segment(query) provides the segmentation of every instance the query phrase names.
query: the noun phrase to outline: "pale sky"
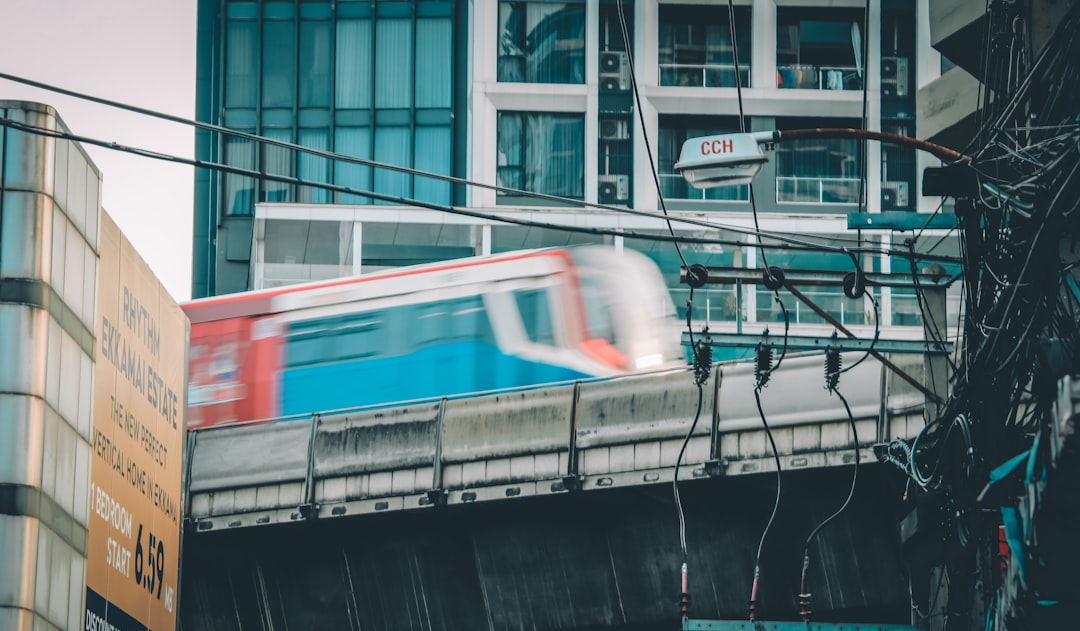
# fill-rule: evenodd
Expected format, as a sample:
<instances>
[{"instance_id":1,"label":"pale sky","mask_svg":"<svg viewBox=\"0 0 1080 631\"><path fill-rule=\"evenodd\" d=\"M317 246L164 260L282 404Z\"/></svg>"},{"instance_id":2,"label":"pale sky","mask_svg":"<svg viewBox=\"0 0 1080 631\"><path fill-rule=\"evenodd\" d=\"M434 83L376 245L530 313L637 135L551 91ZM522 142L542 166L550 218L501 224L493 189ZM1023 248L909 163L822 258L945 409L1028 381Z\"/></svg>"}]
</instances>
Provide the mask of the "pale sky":
<instances>
[{"instance_id":1,"label":"pale sky","mask_svg":"<svg viewBox=\"0 0 1080 631\"><path fill-rule=\"evenodd\" d=\"M0 72L189 119L194 119L196 0L0 0ZM193 208L193 168L88 145L85 149L102 174L102 204L177 301L190 299ZM193 128L61 95L0 79L0 100L32 100L54 106L72 133L188 158L194 155Z\"/></svg>"}]
</instances>

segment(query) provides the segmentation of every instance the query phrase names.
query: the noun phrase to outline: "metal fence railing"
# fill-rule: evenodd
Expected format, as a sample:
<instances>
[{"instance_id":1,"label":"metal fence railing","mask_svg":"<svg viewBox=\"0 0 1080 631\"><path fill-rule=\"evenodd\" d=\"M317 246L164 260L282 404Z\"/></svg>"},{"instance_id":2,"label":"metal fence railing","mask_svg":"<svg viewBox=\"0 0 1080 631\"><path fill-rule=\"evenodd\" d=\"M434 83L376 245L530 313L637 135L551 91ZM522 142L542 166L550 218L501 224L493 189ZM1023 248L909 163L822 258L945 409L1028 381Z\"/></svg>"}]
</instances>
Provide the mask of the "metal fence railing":
<instances>
[{"instance_id":1,"label":"metal fence railing","mask_svg":"<svg viewBox=\"0 0 1080 631\"><path fill-rule=\"evenodd\" d=\"M859 69L854 66L834 66L803 64L777 64L777 87L783 89L849 90L862 90L862 78Z\"/></svg>"},{"instance_id":2,"label":"metal fence railing","mask_svg":"<svg viewBox=\"0 0 1080 631\"><path fill-rule=\"evenodd\" d=\"M822 176L776 176L776 202L823 204L856 204L859 196L859 178Z\"/></svg>"},{"instance_id":3,"label":"metal fence railing","mask_svg":"<svg viewBox=\"0 0 1080 631\"><path fill-rule=\"evenodd\" d=\"M735 64L697 64L659 63L661 86L706 87L736 87ZM749 80L750 66L745 64L740 64L739 74L741 87L749 87Z\"/></svg>"}]
</instances>

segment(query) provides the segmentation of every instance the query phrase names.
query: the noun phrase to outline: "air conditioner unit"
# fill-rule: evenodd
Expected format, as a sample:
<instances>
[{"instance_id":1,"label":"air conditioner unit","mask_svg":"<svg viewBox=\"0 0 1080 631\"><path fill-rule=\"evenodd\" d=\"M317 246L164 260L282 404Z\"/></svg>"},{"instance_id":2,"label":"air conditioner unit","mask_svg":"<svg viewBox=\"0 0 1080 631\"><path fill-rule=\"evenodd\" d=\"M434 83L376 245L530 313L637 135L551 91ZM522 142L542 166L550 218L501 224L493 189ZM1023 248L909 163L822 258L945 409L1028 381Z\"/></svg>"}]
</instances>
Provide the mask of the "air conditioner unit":
<instances>
[{"instance_id":1,"label":"air conditioner unit","mask_svg":"<svg viewBox=\"0 0 1080 631\"><path fill-rule=\"evenodd\" d=\"M600 130L599 135L600 139L606 141L613 141L626 140L630 138L629 127L629 121L621 117L601 117L599 123Z\"/></svg>"},{"instance_id":2,"label":"air conditioner unit","mask_svg":"<svg viewBox=\"0 0 1080 631\"><path fill-rule=\"evenodd\" d=\"M886 181L882 183L882 206L888 208L903 208L908 206L909 202L909 182Z\"/></svg>"},{"instance_id":3,"label":"air conditioner unit","mask_svg":"<svg viewBox=\"0 0 1080 631\"><path fill-rule=\"evenodd\" d=\"M625 202L629 200L629 175L599 175L598 197L599 203L612 203Z\"/></svg>"},{"instance_id":4,"label":"air conditioner unit","mask_svg":"<svg viewBox=\"0 0 1080 631\"><path fill-rule=\"evenodd\" d=\"M631 81L628 57L625 52L617 51L602 51L600 54L599 71L600 90L608 92L619 91L627 91L631 89Z\"/></svg>"},{"instance_id":5,"label":"air conditioner unit","mask_svg":"<svg viewBox=\"0 0 1080 631\"><path fill-rule=\"evenodd\" d=\"M908 57L881 57L881 95L888 97L906 97L909 91Z\"/></svg>"}]
</instances>

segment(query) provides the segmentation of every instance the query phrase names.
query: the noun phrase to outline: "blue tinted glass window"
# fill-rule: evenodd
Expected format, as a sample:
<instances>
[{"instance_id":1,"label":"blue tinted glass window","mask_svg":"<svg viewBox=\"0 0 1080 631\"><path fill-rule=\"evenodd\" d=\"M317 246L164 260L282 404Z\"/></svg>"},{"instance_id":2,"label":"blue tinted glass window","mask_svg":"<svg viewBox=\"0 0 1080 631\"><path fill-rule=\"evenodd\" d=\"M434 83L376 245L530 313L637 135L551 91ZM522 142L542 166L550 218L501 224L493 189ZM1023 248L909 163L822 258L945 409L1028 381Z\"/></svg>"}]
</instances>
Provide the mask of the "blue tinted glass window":
<instances>
[{"instance_id":1,"label":"blue tinted glass window","mask_svg":"<svg viewBox=\"0 0 1080 631\"><path fill-rule=\"evenodd\" d=\"M369 128L365 127L356 128L338 127L335 132L335 149L336 153L360 158L371 159L371 133ZM371 191L371 167L347 162L336 161L334 167L334 183L356 190L363 191ZM337 202L345 204L363 204L370 203L370 198L352 194L337 193Z\"/></svg>"},{"instance_id":2,"label":"blue tinted glass window","mask_svg":"<svg viewBox=\"0 0 1080 631\"><path fill-rule=\"evenodd\" d=\"M337 24L335 67L336 105L337 109L366 109L372 106L372 67L372 22L368 19L340 20Z\"/></svg>"},{"instance_id":3,"label":"blue tinted glass window","mask_svg":"<svg viewBox=\"0 0 1080 631\"><path fill-rule=\"evenodd\" d=\"M299 95L300 107L329 107L331 103L331 56L332 52L331 25L328 21L319 22L303 21L300 26L300 47L299 66L300 88Z\"/></svg>"},{"instance_id":4,"label":"blue tinted glass window","mask_svg":"<svg viewBox=\"0 0 1080 631\"><path fill-rule=\"evenodd\" d=\"M267 174L288 177L294 176L294 150L264 143L262 149L263 162L262 166L263 172ZM261 201L272 202L284 202L293 201L292 194L292 186L283 182L268 180L263 180ZM272 128L263 130L263 135L270 139L289 143L293 142L291 129L282 129Z\"/></svg>"},{"instance_id":5,"label":"blue tinted glass window","mask_svg":"<svg viewBox=\"0 0 1080 631\"><path fill-rule=\"evenodd\" d=\"M375 152L374 159L379 162L401 166L410 166L412 162L412 140L409 127L390 127L384 126L376 128L375 135ZM376 169L374 176L374 187L376 192L401 197L410 197L410 174L384 169ZM398 202L382 202L377 200L376 203L385 203L389 204Z\"/></svg>"},{"instance_id":6,"label":"blue tinted glass window","mask_svg":"<svg viewBox=\"0 0 1080 631\"><path fill-rule=\"evenodd\" d=\"M415 128L415 168L422 171L447 175L451 175L451 128L447 126L425 126ZM414 186L414 197L418 200L447 204L451 201L451 187L449 182L416 175Z\"/></svg>"},{"instance_id":7,"label":"blue tinted glass window","mask_svg":"<svg viewBox=\"0 0 1080 631\"><path fill-rule=\"evenodd\" d=\"M421 18L416 21L416 108L451 108L452 89L452 54L452 26L450 18Z\"/></svg>"},{"instance_id":8,"label":"blue tinted glass window","mask_svg":"<svg viewBox=\"0 0 1080 631\"><path fill-rule=\"evenodd\" d=\"M296 49L295 24L291 21L266 21L263 26L263 96L262 101L263 107L292 107L294 102L295 86Z\"/></svg>"},{"instance_id":9,"label":"blue tinted glass window","mask_svg":"<svg viewBox=\"0 0 1080 631\"><path fill-rule=\"evenodd\" d=\"M303 180L328 183L330 162L329 158L319 157L302 151L298 157L298 177ZM301 129L299 133L299 144L311 148L325 151L329 150L329 129ZM325 203L330 201L330 192L325 189L305 186L301 186L298 192L298 202L306 202Z\"/></svg>"},{"instance_id":10,"label":"blue tinted glass window","mask_svg":"<svg viewBox=\"0 0 1080 631\"><path fill-rule=\"evenodd\" d=\"M223 207L226 215L252 215L255 198L255 178L234 174L224 174L223 179ZM231 166L251 170L255 170L255 152L256 146L254 141L233 137L226 137L224 161ZM251 133L255 130L242 130Z\"/></svg>"},{"instance_id":11,"label":"blue tinted glass window","mask_svg":"<svg viewBox=\"0 0 1080 631\"><path fill-rule=\"evenodd\" d=\"M375 58L377 62L375 70L375 107L380 108L408 108L412 106L413 60L413 21L409 19L393 19L381 18L376 23Z\"/></svg>"},{"instance_id":12,"label":"blue tinted glass window","mask_svg":"<svg viewBox=\"0 0 1080 631\"><path fill-rule=\"evenodd\" d=\"M226 58L225 107L255 108L257 104L258 40L258 26L256 22L244 22L230 21L226 28Z\"/></svg>"},{"instance_id":13,"label":"blue tinted glass window","mask_svg":"<svg viewBox=\"0 0 1080 631\"><path fill-rule=\"evenodd\" d=\"M499 3L498 66L498 80L508 82L559 83L582 84L584 79L585 4L581 3L536 2L504 2Z\"/></svg>"},{"instance_id":14,"label":"blue tinted glass window","mask_svg":"<svg viewBox=\"0 0 1080 631\"><path fill-rule=\"evenodd\" d=\"M582 199L584 186L584 116L579 114L509 112L499 112L497 121L498 185L536 192Z\"/></svg>"}]
</instances>

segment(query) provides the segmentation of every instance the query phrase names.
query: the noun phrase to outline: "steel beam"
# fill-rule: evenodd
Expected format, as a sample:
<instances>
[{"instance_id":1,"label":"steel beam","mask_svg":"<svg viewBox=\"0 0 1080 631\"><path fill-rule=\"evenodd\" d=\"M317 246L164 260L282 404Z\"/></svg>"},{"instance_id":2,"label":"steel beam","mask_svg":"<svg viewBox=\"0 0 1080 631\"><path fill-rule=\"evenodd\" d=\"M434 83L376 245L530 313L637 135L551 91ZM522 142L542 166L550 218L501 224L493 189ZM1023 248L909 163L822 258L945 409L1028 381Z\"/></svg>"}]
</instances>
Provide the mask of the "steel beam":
<instances>
[{"instance_id":1,"label":"steel beam","mask_svg":"<svg viewBox=\"0 0 1080 631\"><path fill-rule=\"evenodd\" d=\"M687 631L919 631L914 627L906 625L863 623L787 622L768 622L740 620L700 620L688 619L683 621L682 630Z\"/></svg>"},{"instance_id":2,"label":"steel beam","mask_svg":"<svg viewBox=\"0 0 1080 631\"><path fill-rule=\"evenodd\" d=\"M916 277L910 274L892 273L864 272L865 286L909 288L934 287L948 287L953 281L953 277L947 274L920 274ZM843 286L844 277L854 270L806 270L784 269L784 282L794 285L830 286ZM754 284L764 282L764 270L760 268L718 267L705 266L707 273L705 284L733 284L737 281ZM680 269L680 282L687 283L686 267Z\"/></svg>"},{"instance_id":3,"label":"steel beam","mask_svg":"<svg viewBox=\"0 0 1080 631\"><path fill-rule=\"evenodd\" d=\"M957 220L955 214L949 213L937 213L931 215L906 211L886 211L877 213L848 213L847 218L847 229L877 230L914 231L922 229L951 229L957 227Z\"/></svg>"},{"instance_id":4,"label":"steel beam","mask_svg":"<svg viewBox=\"0 0 1080 631\"><path fill-rule=\"evenodd\" d=\"M872 349L885 353L902 353L953 352L953 342L947 342L938 344L928 340L879 339L875 342L870 338L844 338L821 335L789 335L785 338L788 350L824 350L830 347L837 348L842 351L866 351ZM714 347L754 348L767 338L762 334L738 333L721 333L711 332L706 336L699 332L693 335L695 341L708 337ZM772 332L767 339L774 344L779 344L785 337ZM682 335L682 344L690 345L690 335L685 331Z\"/></svg>"}]
</instances>

